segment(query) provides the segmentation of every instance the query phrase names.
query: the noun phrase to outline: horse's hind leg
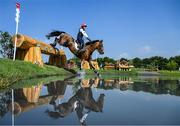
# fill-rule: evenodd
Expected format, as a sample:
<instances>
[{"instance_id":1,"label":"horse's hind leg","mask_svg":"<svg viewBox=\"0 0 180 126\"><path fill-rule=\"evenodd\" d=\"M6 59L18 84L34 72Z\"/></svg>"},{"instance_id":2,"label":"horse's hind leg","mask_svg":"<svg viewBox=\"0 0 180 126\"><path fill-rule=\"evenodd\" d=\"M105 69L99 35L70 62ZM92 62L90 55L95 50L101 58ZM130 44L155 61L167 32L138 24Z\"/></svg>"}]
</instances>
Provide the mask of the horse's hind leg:
<instances>
[{"instance_id":1,"label":"horse's hind leg","mask_svg":"<svg viewBox=\"0 0 180 126\"><path fill-rule=\"evenodd\" d=\"M98 76L100 76L100 75L93 65L91 61L89 59L88 63L89 61L90 68L92 68L93 69L95 74Z\"/></svg>"}]
</instances>

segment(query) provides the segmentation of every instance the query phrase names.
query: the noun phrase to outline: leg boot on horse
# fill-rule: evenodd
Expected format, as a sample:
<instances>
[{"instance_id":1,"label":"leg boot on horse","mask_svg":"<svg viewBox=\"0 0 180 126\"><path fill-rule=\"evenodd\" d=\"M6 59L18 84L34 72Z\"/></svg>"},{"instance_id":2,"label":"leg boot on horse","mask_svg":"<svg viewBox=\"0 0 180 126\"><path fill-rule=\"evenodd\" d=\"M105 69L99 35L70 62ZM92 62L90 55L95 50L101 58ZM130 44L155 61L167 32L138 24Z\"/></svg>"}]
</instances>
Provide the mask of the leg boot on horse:
<instances>
[{"instance_id":1,"label":"leg boot on horse","mask_svg":"<svg viewBox=\"0 0 180 126\"><path fill-rule=\"evenodd\" d=\"M59 51L58 47L57 49L56 46L58 41L56 37L53 43L50 43L50 44L55 50Z\"/></svg>"}]
</instances>

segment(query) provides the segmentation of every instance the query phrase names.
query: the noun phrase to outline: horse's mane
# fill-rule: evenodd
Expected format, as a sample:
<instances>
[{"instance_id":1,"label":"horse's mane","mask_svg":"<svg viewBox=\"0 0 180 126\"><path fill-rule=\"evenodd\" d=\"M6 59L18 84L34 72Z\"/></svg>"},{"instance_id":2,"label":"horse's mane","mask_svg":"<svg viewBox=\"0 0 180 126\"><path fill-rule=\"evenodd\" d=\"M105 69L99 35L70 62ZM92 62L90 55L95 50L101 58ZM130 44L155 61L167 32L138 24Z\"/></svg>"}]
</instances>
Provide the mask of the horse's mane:
<instances>
[{"instance_id":1,"label":"horse's mane","mask_svg":"<svg viewBox=\"0 0 180 126\"><path fill-rule=\"evenodd\" d=\"M84 45L89 45L94 44L100 40L94 40L89 42L88 42Z\"/></svg>"},{"instance_id":2,"label":"horse's mane","mask_svg":"<svg viewBox=\"0 0 180 126\"><path fill-rule=\"evenodd\" d=\"M51 37L58 36L62 34L62 33L66 33L63 31L54 31L56 30L53 31L47 35L46 36L49 40L50 38Z\"/></svg>"}]
</instances>

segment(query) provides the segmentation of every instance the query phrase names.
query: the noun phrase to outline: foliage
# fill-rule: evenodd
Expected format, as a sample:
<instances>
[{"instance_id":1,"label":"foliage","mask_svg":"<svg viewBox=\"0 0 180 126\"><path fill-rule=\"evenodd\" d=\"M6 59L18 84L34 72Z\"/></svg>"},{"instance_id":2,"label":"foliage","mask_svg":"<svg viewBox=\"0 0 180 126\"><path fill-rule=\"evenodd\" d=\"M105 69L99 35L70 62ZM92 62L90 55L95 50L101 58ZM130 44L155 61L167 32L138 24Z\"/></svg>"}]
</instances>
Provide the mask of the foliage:
<instances>
[{"instance_id":1,"label":"foliage","mask_svg":"<svg viewBox=\"0 0 180 126\"><path fill-rule=\"evenodd\" d=\"M159 70L163 70L166 69L166 65L168 62L168 60L167 59L160 56L156 56L148 58L150 59L151 63L155 68L156 66Z\"/></svg>"},{"instance_id":2,"label":"foliage","mask_svg":"<svg viewBox=\"0 0 180 126\"><path fill-rule=\"evenodd\" d=\"M13 53L14 49L13 51L13 45L11 41L11 37L12 38L10 34L7 32L1 32L0 30L0 53L4 58L8 58L12 59L13 57Z\"/></svg>"},{"instance_id":3,"label":"foliage","mask_svg":"<svg viewBox=\"0 0 180 126\"><path fill-rule=\"evenodd\" d=\"M8 91L4 93L0 93L0 117L1 119L4 115L5 117L5 115L8 111L8 105L11 101L11 93L12 92Z\"/></svg>"},{"instance_id":4,"label":"foliage","mask_svg":"<svg viewBox=\"0 0 180 126\"><path fill-rule=\"evenodd\" d=\"M153 57L141 59L137 57L133 59L132 58L133 64L136 68L140 68L155 69L162 70L166 70L170 69L168 65L167 64L171 61L173 60L174 61L178 64L177 65L174 70L177 70L180 66L180 56L178 56L172 57L168 59L160 56L153 56Z\"/></svg>"},{"instance_id":5,"label":"foliage","mask_svg":"<svg viewBox=\"0 0 180 126\"><path fill-rule=\"evenodd\" d=\"M151 64L151 62L149 58L146 58L142 59L142 65L145 69L146 68Z\"/></svg>"},{"instance_id":6,"label":"foliage","mask_svg":"<svg viewBox=\"0 0 180 126\"><path fill-rule=\"evenodd\" d=\"M174 57L170 57L169 61L170 60L174 60L177 64L178 66L176 67L180 68L180 56L176 56Z\"/></svg>"},{"instance_id":7,"label":"foliage","mask_svg":"<svg viewBox=\"0 0 180 126\"><path fill-rule=\"evenodd\" d=\"M135 68L143 68L151 70L178 70L179 67L180 69L180 56L177 56L171 57L168 59L164 57L160 56L152 56L152 57L141 59L137 57L136 57L132 59L121 58L120 61L124 60L129 62L129 64L131 64L135 66ZM114 59L109 57L106 57L102 58L97 58L97 61L100 66L103 67L106 62L109 63L111 63L115 64L117 60ZM171 63L169 62L173 60L176 64L174 67L173 64Z\"/></svg>"},{"instance_id":8,"label":"foliage","mask_svg":"<svg viewBox=\"0 0 180 126\"><path fill-rule=\"evenodd\" d=\"M132 60L134 67L139 68L142 66L142 60L139 58L137 57Z\"/></svg>"},{"instance_id":9,"label":"foliage","mask_svg":"<svg viewBox=\"0 0 180 126\"><path fill-rule=\"evenodd\" d=\"M171 71L174 70L176 70L178 65L174 60L172 60L168 62L167 65L167 69Z\"/></svg>"}]
</instances>

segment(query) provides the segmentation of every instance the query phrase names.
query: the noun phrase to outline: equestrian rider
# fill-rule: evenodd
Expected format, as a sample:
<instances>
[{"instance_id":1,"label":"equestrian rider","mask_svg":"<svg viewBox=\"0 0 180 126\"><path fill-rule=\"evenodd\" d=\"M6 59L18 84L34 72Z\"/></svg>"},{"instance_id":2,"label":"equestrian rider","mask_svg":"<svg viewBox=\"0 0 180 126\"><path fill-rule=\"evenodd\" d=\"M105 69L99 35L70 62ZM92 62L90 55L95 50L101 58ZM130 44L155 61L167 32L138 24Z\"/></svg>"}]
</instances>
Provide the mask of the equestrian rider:
<instances>
[{"instance_id":1,"label":"equestrian rider","mask_svg":"<svg viewBox=\"0 0 180 126\"><path fill-rule=\"evenodd\" d=\"M77 40L80 45L80 49L83 49L84 45L84 38L85 38L90 41L92 40L88 37L88 36L85 30L86 30L87 25L84 23L80 25L82 26L79 28L78 36L77 34Z\"/></svg>"}]
</instances>

